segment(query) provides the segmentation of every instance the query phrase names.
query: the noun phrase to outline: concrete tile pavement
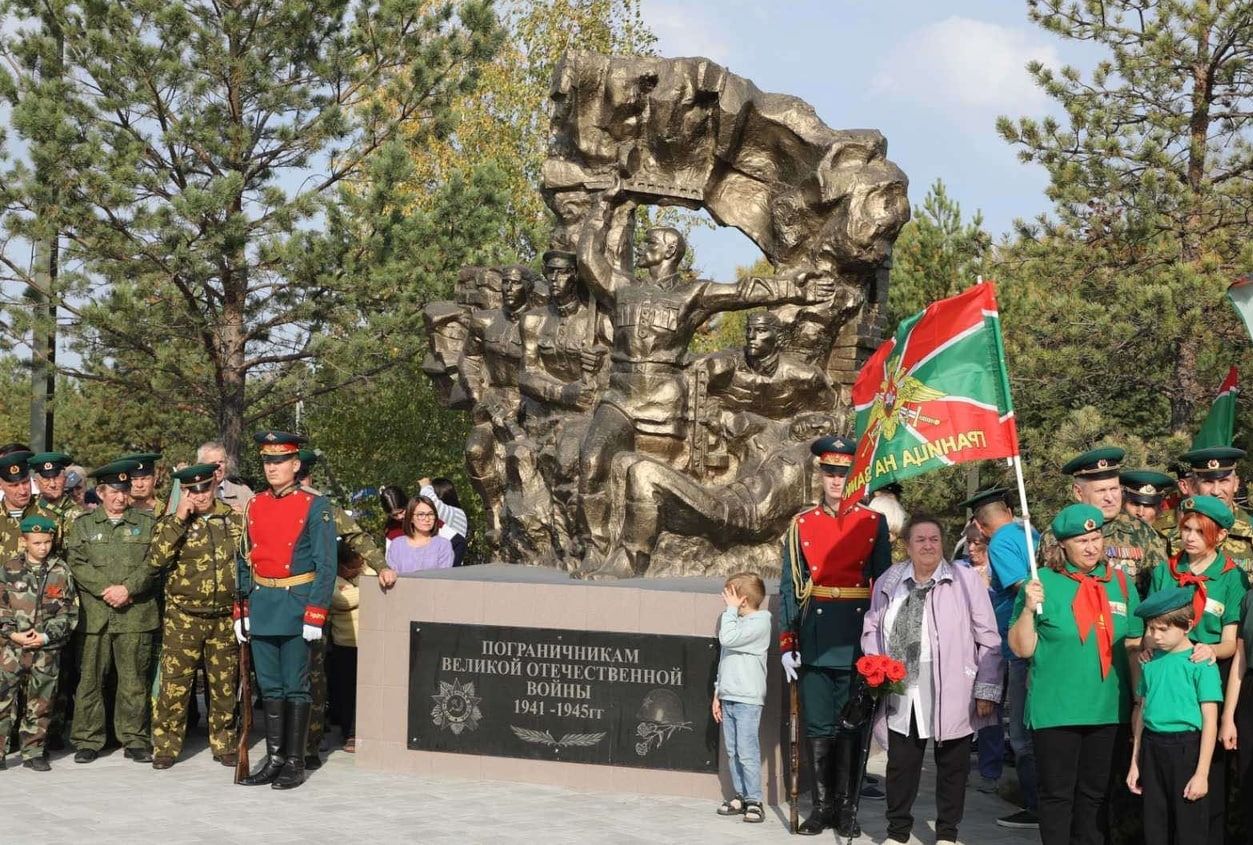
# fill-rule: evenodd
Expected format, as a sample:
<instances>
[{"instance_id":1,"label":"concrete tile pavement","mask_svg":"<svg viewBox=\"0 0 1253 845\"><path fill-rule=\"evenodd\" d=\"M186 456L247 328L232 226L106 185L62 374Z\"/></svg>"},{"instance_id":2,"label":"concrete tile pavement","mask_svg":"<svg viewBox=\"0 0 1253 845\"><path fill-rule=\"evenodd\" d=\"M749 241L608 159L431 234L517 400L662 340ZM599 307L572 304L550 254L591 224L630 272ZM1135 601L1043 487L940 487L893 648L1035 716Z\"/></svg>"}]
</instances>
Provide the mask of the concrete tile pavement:
<instances>
[{"instance_id":1,"label":"concrete tile pavement","mask_svg":"<svg viewBox=\"0 0 1253 845\"><path fill-rule=\"evenodd\" d=\"M0 841L8 845L37 845L79 840L101 845L157 841L165 845L288 845L317 843L353 845L412 842L464 845L481 842L556 845L579 843L798 843L787 831L787 807L769 808L765 824L755 825L717 816L708 801L573 791L559 787L386 774L357 770L353 756L336 750L302 788L289 792L234 786L231 771L212 761L203 734L195 733L177 766L163 772L127 760L115 749L90 765L74 765L71 754L53 754L53 772L40 774L21 768L18 755L9 756L9 771L0 772L0 796L5 808L0 817ZM1038 842L1037 833L996 828L994 818L1011 810L1009 804L969 789L961 841L970 845ZM933 773L928 767L914 812L918 821L914 843L934 843L933 820ZM885 836L882 802L865 802L861 813L865 834L858 843L882 843ZM881 775L885 758L872 757L870 769ZM254 763L264 754L260 743L252 751ZM830 832L812 841L830 841Z\"/></svg>"}]
</instances>

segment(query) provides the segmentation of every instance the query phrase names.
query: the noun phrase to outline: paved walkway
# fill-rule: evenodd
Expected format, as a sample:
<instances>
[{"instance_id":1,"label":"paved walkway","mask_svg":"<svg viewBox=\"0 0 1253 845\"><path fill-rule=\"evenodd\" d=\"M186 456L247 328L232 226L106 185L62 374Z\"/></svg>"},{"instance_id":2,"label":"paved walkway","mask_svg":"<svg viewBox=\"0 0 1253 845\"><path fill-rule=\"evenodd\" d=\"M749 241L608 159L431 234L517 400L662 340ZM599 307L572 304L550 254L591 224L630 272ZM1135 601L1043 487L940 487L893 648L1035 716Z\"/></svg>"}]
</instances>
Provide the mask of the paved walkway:
<instances>
[{"instance_id":1,"label":"paved walkway","mask_svg":"<svg viewBox=\"0 0 1253 845\"><path fill-rule=\"evenodd\" d=\"M716 816L708 801L578 792L552 787L381 774L356 769L354 756L336 750L299 790L283 793L264 787L246 788L233 785L231 771L212 761L201 729L189 739L190 756L165 772L126 760L118 749L89 765L74 765L71 754L53 754L53 772L43 775L21 768L17 755L9 756L10 769L0 773L0 791L4 804L0 841L12 845L86 841L97 845L158 841L166 845L202 843L253 845L307 845L311 841L333 845L415 842L455 844L511 842L548 845L560 843L775 843L831 840L831 834L801 841L787 834L785 807L771 810L762 826ZM971 789L961 839L970 845L1037 842L1036 834L996 828L995 817L1010 810L1009 804ZM881 843L885 837L881 801L863 805L864 843ZM920 797L914 812L919 819L934 818L933 796L928 788ZM934 843L933 829L919 821L915 843ZM872 759L870 769L882 774L882 755ZM259 744L252 751L254 765L264 753ZM928 771L923 785L934 783Z\"/></svg>"}]
</instances>

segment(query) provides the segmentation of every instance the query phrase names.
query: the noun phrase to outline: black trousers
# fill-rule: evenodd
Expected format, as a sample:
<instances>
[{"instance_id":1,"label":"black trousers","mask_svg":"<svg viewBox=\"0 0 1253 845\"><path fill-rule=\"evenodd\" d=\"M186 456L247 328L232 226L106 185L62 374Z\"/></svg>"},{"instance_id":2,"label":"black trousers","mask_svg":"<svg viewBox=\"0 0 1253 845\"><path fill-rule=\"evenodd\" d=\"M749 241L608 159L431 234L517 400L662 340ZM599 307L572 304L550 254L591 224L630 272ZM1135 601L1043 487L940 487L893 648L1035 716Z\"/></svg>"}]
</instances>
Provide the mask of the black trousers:
<instances>
[{"instance_id":1,"label":"black trousers","mask_svg":"<svg viewBox=\"0 0 1253 845\"><path fill-rule=\"evenodd\" d=\"M358 648L333 644L328 653L328 701L332 718L340 727L345 740L355 737L355 714Z\"/></svg>"},{"instance_id":2,"label":"black trousers","mask_svg":"<svg viewBox=\"0 0 1253 845\"><path fill-rule=\"evenodd\" d=\"M914 821L912 806L918 794L927 739L919 738L915 721L911 715L910 732L908 736L889 730L888 755L886 773L886 815L889 837L899 840L908 840ZM936 839L957 839L958 828L964 813L965 794L970 768L972 734L955 740L934 741L934 757L937 769L935 794L937 810Z\"/></svg>"},{"instance_id":3,"label":"black trousers","mask_svg":"<svg viewBox=\"0 0 1253 845\"><path fill-rule=\"evenodd\" d=\"M1199 757L1201 736L1200 732L1159 733L1144 729L1141 740L1140 773L1143 803L1145 845L1205 845L1209 840L1210 817L1209 797L1194 802L1183 798L1185 786L1194 774Z\"/></svg>"},{"instance_id":4,"label":"black trousers","mask_svg":"<svg viewBox=\"0 0 1253 845\"><path fill-rule=\"evenodd\" d=\"M1115 747L1120 725L1082 725L1033 730L1033 739L1039 788L1039 828L1042 845L1103 845L1108 831L1108 793L1110 788Z\"/></svg>"},{"instance_id":5,"label":"black trousers","mask_svg":"<svg viewBox=\"0 0 1253 845\"><path fill-rule=\"evenodd\" d=\"M1243 676L1235 716L1238 738L1236 754L1237 761L1238 779L1242 792L1242 805L1246 835L1253 835L1253 792L1253 741L1247 738L1253 738L1253 670ZM1214 788L1211 782L1211 795Z\"/></svg>"}]
</instances>

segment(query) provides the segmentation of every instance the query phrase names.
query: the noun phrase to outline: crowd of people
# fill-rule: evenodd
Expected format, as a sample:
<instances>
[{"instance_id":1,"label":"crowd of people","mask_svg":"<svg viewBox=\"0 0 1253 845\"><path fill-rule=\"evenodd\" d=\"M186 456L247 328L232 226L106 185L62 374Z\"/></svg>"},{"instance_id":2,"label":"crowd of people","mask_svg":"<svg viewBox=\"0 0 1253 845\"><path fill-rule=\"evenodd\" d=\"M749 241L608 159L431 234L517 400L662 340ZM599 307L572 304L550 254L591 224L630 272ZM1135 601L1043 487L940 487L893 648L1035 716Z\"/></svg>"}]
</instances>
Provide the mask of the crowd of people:
<instances>
[{"instance_id":1,"label":"crowd of people","mask_svg":"<svg viewBox=\"0 0 1253 845\"><path fill-rule=\"evenodd\" d=\"M934 746L937 842L956 842L974 757L980 791L997 792L1005 761L1004 735L1007 731L1023 807L997 821L1005 828L1037 829L1044 845L1147 842L1210 845L1245 842L1253 826L1253 802L1240 795L1253 771L1253 693L1244 682L1253 641L1248 578L1253 562L1253 524L1237 502L1239 449L1223 446L1195 448L1181 457L1175 476L1123 468L1124 450L1106 446L1086 452L1064 465L1075 501L1056 514L1042 536L1014 514L1010 489L986 489L959 504L970 516L956 549L947 556L943 522L925 514L908 517L895 501L844 504L841 496L856 444L842 437L823 437L811 446L822 472L823 500L795 518L783 546L779 642L785 678L797 686L813 810L796 832L856 837L861 799L883 798L889 842L910 841L926 746ZM771 626L759 580L741 573L726 583L727 611L718 628L723 652L712 712L721 722L735 793L717 812L752 822L760 820L761 782L755 737L764 699L768 641L757 634ZM887 752L885 791L866 783L864 767L871 735ZM858 669L867 656L887 656L898 674L878 677Z\"/></svg>"},{"instance_id":2,"label":"crowd of people","mask_svg":"<svg viewBox=\"0 0 1253 845\"><path fill-rule=\"evenodd\" d=\"M268 488L258 495L238 478L222 443L204 443L191 462L171 466L169 498L157 495L161 453L131 453L88 472L62 452L33 453L22 443L0 445L0 740L0 770L11 750L20 750L23 767L48 772L48 750L71 743L76 764L92 763L113 737L131 760L168 770L179 758L189 726L199 720L196 690L204 690L211 755L225 766L236 766L240 643L248 641L266 718L267 762L242 782L270 783L283 789L301 785L305 770L319 767L327 720L339 727L345 751L355 751L355 697L361 578L374 579L386 590L398 576L464 563L469 524L450 480L420 478L412 495L394 485L379 492L387 523L380 545L350 515L310 486L309 477L320 456L295 435L264 431L257 436Z\"/></svg>"}]
</instances>

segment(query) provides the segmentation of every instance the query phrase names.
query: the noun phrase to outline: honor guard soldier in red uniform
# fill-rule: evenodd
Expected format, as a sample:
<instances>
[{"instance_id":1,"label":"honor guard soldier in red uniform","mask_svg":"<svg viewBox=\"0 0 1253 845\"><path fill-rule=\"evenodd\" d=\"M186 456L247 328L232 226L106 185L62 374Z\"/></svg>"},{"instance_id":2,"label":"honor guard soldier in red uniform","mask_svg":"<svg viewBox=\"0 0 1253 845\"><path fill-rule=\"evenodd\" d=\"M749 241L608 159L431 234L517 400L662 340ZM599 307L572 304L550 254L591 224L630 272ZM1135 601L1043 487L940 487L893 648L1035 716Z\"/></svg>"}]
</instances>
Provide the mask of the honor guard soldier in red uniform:
<instances>
[{"instance_id":1,"label":"honor guard soldier in red uniform","mask_svg":"<svg viewBox=\"0 0 1253 845\"><path fill-rule=\"evenodd\" d=\"M245 512L245 532L237 565L240 598L234 609L236 638L250 642L252 659L263 701L267 756L261 766L241 782L246 785L270 784L277 789L297 788L304 781L304 753L311 712L309 673L310 645L321 641L336 577L336 533L330 500L301 489L296 479L301 467L298 454L303 437L276 431L256 433L269 489L250 500Z\"/></svg>"},{"instance_id":2,"label":"honor guard soldier in red uniform","mask_svg":"<svg viewBox=\"0 0 1253 845\"><path fill-rule=\"evenodd\" d=\"M822 471L823 501L795 517L784 540L781 576L781 655L787 680L798 683L813 793L813 811L797 831L813 836L832 826L842 836L857 836L854 795L861 778L861 729L840 730L840 714L852 690L864 615L870 604L871 582L891 566L891 542L885 519L879 513L859 504L843 516L839 512L845 481L856 449L853 440L830 435L813 442L811 449Z\"/></svg>"}]
</instances>

